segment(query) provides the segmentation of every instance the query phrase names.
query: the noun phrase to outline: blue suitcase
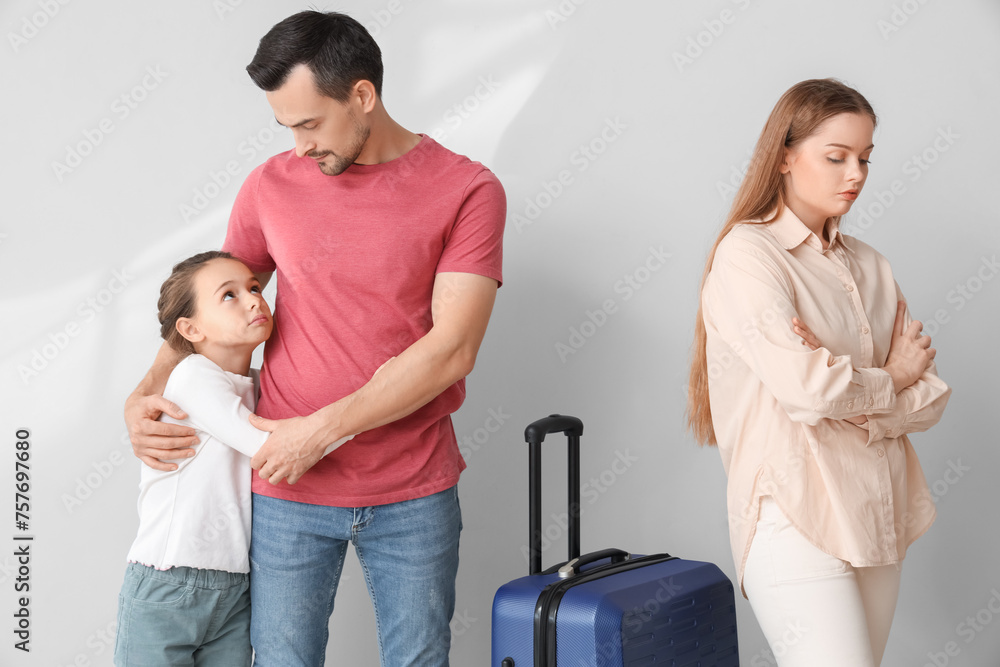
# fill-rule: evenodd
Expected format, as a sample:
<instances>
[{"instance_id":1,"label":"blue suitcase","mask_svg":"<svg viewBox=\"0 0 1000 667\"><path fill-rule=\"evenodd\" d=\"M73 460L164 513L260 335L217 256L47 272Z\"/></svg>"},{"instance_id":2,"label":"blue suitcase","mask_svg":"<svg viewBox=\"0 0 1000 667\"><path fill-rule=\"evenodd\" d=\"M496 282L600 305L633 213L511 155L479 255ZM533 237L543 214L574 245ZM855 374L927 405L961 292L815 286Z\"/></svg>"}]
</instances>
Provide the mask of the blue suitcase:
<instances>
[{"instance_id":1,"label":"blue suitcase","mask_svg":"<svg viewBox=\"0 0 1000 667\"><path fill-rule=\"evenodd\" d=\"M498 590L493 601L491 666L501 667L636 667L649 665L679 667L737 667L739 663L733 583L714 564L680 559L666 554L638 556L613 548L580 556L579 518L580 506L579 441L584 426L576 417L553 415L528 425L524 436L529 445L529 576L508 582ZM541 445L547 433L564 432L569 438L569 560L541 571Z\"/></svg>"}]
</instances>

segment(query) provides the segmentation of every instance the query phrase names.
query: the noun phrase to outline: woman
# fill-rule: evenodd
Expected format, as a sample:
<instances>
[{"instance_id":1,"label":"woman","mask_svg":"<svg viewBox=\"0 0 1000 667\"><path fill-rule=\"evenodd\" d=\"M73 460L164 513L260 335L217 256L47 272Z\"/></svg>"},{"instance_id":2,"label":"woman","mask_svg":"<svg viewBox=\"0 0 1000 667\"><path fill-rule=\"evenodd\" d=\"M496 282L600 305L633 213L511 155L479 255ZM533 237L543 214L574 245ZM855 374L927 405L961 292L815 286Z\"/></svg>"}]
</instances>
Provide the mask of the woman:
<instances>
[{"instance_id":1,"label":"woman","mask_svg":"<svg viewBox=\"0 0 1000 667\"><path fill-rule=\"evenodd\" d=\"M939 420L951 391L936 375L930 339L910 317L887 260L868 245L839 232L839 222L865 186L876 116L863 96L838 81L827 79L797 83L781 97L766 123L727 220L709 256L702 284L689 393L688 422L700 443L718 444L727 475L730 537L740 584L781 666L879 666L898 597L900 566L908 546L930 526L936 513L924 476L906 434L927 429Z\"/></svg>"}]
</instances>

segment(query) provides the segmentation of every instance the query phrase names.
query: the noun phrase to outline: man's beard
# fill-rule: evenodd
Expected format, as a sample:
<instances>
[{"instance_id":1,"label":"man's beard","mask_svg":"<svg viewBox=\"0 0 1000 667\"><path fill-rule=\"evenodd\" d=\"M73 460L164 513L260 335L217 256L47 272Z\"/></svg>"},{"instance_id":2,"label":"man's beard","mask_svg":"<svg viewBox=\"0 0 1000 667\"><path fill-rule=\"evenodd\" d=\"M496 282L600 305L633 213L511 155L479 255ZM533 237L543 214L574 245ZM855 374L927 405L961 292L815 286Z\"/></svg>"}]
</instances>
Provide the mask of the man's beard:
<instances>
[{"instance_id":1,"label":"man's beard","mask_svg":"<svg viewBox=\"0 0 1000 667\"><path fill-rule=\"evenodd\" d=\"M370 128L361 125L357 118L352 116L354 123L354 129L353 142L345 155L338 155L330 151L319 153L311 153L307 156L315 159L328 157L332 158L332 163L317 162L318 166L322 173L329 176L336 176L342 173L352 164L356 161L363 149L370 134Z\"/></svg>"}]
</instances>

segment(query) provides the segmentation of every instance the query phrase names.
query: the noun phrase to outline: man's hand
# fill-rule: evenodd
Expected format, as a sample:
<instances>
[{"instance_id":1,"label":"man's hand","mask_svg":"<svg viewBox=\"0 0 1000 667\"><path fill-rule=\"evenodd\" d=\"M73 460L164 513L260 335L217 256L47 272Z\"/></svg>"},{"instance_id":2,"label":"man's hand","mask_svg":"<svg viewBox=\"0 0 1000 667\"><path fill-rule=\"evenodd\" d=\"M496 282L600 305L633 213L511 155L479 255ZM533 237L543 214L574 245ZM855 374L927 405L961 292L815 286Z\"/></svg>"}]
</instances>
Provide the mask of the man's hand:
<instances>
[{"instance_id":1,"label":"man's hand","mask_svg":"<svg viewBox=\"0 0 1000 667\"><path fill-rule=\"evenodd\" d=\"M313 423L313 415L279 420L269 420L254 414L250 418L250 422L255 428L272 433L251 461L252 468L259 471L259 476L273 484L278 484L283 478L290 484L294 484L312 467L322 458L326 446Z\"/></svg>"},{"instance_id":2,"label":"man's hand","mask_svg":"<svg viewBox=\"0 0 1000 667\"><path fill-rule=\"evenodd\" d=\"M269 420L252 413L249 422L257 429L270 432L268 439L251 461L252 468L259 471L260 477L276 485L285 477L290 485L296 483L302 475L328 453L324 437L315 425L322 422L320 415L314 413L306 417L298 417L282 420ZM392 357L375 370L374 378L396 358Z\"/></svg>"},{"instance_id":3,"label":"man's hand","mask_svg":"<svg viewBox=\"0 0 1000 667\"><path fill-rule=\"evenodd\" d=\"M195 430L190 427L156 421L162 412L180 421L188 416L175 404L156 394L144 396L133 394L126 402L124 416L135 456L151 468L162 471L171 471L177 469L177 465L173 463L166 463L162 460L186 458L195 455L195 450L190 448L199 443Z\"/></svg>"}]
</instances>

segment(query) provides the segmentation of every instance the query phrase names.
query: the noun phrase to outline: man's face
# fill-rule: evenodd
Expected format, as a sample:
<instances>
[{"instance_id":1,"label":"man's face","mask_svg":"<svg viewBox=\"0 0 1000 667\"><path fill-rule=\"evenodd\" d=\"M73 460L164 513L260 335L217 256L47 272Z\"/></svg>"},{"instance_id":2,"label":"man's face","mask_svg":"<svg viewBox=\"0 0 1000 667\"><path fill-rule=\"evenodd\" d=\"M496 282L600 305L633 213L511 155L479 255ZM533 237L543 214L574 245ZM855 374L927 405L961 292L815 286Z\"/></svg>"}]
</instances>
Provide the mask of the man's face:
<instances>
[{"instance_id":1,"label":"man's face","mask_svg":"<svg viewBox=\"0 0 1000 667\"><path fill-rule=\"evenodd\" d=\"M363 121L365 117L358 100L353 96L344 103L320 94L316 88L312 72L306 65L300 64L293 68L286 81L279 89L265 93L279 123L291 129L295 139L296 156L313 158L322 172L330 176L337 176L354 163L363 150L371 130Z\"/></svg>"}]
</instances>

